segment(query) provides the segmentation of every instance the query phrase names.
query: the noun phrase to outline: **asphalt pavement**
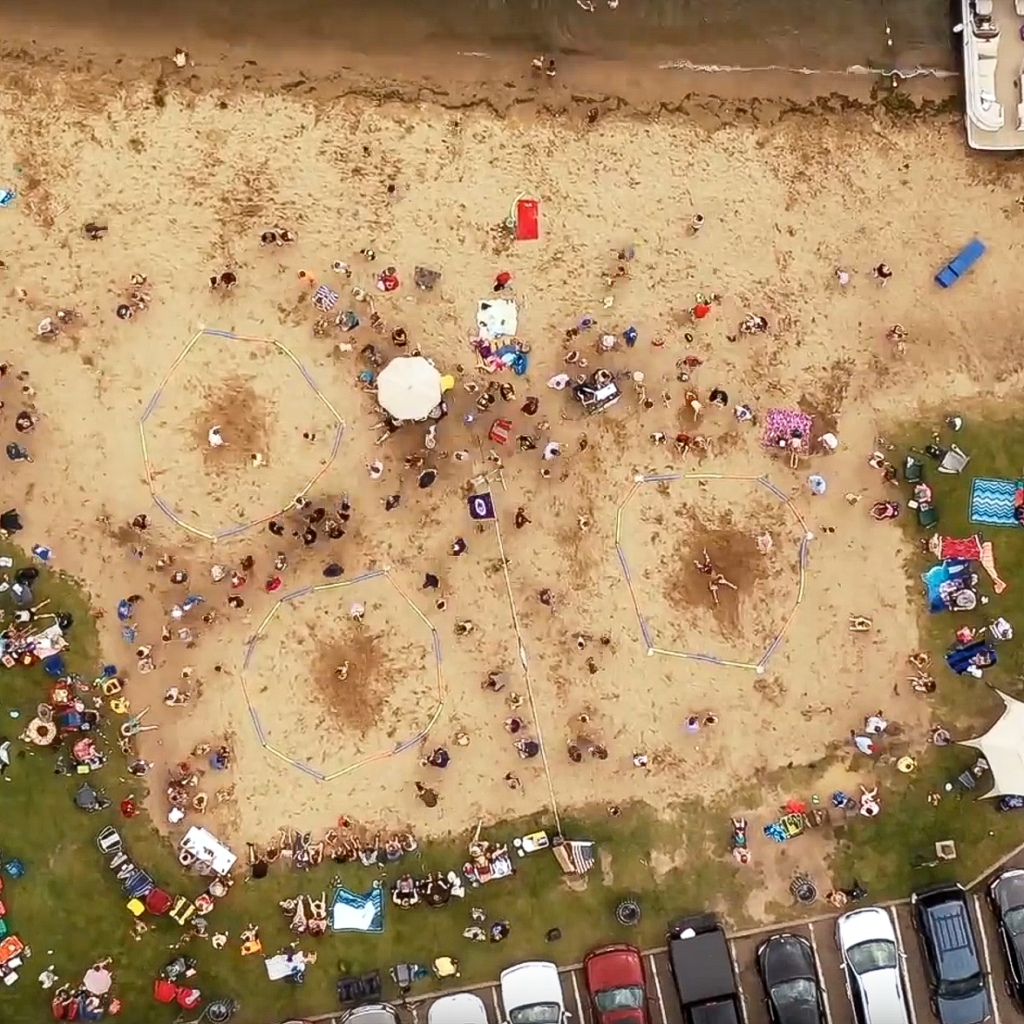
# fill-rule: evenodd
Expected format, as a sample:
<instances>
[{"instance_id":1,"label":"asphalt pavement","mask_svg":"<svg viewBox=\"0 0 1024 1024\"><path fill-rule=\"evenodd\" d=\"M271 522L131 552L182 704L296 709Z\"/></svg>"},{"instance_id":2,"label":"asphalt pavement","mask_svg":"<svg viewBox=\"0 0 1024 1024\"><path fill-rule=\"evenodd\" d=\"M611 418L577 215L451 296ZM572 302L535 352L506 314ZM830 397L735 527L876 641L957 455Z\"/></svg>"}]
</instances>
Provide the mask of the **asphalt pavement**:
<instances>
[{"instance_id":1,"label":"asphalt pavement","mask_svg":"<svg viewBox=\"0 0 1024 1024\"><path fill-rule=\"evenodd\" d=\"M854 1024L839 954L834 939L835 917L781 929L775 928L731 938L729 942L748 1024L770 1024L763 988L755 966L758 947L771 935L784 930L808 938L816 957L828 1024ZM980 954L987 973L993 1007L992 1024L1013 1024L1024 1019L1008 996L1006 972L993 917L982 892L971 895ZM888 907L904 954L902 962L912 1024L930 1024L934 1021L920 947L908 903ZM654 950L643 954L648 981L650 1024L684 1024L665 950ZM595 1024L588 1001L581 968L577 964L560 970L564 1004L574 1024ZM488 1024L504 1024L498 985L494 983L467 990L479 995L487 1011ZM445 992L410 1001L402 1018L411 1017L411 1024L425 1024L430 1005Z\"/></svg>"}]
</instances>

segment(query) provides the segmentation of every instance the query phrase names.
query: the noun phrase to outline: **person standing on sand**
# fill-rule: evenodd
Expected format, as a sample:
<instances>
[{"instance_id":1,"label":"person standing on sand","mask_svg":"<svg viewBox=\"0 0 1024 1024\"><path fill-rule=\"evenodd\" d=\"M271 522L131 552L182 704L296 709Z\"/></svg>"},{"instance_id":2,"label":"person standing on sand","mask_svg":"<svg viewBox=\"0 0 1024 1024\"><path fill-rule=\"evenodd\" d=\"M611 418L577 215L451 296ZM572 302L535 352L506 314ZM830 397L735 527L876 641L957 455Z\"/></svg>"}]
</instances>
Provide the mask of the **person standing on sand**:
<instances>
[{"instance_id":1,"label":"person standing on sand","mask_svg":"<svg viewBox=\"0 0 1024 1024\"><path fill-rule=\"evenodd\" d=\"M531 759L540 753L540 744L535 740L528 738L524 738L515 741L514 745L521 759Z\"/></svg>"},{"instance_id":2,"label":"person standing on sand","mask_svg":"<svg viewBox=\"0 0 1024 1024\"><path fill-rule=\"evenodd\" d=\"M423 764L440 769L445 769L450 762L450 756L447 750L442 747L438 747L429 755L424 760Z\"/></svg>"},{"instance_id":3,"label":"person standing on sand","mask_svg":"<svg viewBox=\"0 0 1024 1024\"><path fill-rule=\"evenodd\" d=\"M426 807L433 808L437 806L439 799L437 792L430 788L425 786L420 782L416 780L415 785L417 798L421 800Z\"/></svg>"}]
</instances>

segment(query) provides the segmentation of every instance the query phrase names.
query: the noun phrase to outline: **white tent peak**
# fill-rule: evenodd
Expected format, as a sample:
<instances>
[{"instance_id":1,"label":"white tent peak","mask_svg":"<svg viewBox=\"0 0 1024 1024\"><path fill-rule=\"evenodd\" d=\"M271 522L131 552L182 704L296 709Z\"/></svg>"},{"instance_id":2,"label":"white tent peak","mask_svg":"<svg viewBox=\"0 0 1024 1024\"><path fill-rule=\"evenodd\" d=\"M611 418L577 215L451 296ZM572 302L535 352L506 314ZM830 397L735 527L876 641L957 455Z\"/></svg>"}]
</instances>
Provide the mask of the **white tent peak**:
<instances>
[{"instance_id":1,"label":"white tent peak","mask_svg":"<svg viewBox=\"0 0 1024 1024\"><path fill-rule=\"evenodd\" d=\"M991 798L1007 795L1024 795L1024 703L997 689L993 688L1005 705L1003 713L993 726L983 735L970 740L960 741L962 745L976 748L987 762L991 770L993 778L993 787L984 797Z\"/></svg>"}]
</instances>

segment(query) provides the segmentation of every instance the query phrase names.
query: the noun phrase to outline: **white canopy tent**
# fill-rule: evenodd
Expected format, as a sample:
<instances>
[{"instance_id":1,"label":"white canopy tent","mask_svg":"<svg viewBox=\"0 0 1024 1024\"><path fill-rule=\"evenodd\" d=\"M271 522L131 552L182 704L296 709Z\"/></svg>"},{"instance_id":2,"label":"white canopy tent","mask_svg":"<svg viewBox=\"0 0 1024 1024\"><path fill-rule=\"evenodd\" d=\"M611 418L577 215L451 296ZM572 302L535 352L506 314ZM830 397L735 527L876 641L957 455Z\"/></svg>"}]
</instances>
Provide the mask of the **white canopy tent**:
<instances>
[{"instance_id":1,"label":"white canopy tent","mask_svg":"<svg viewBox=\"0 0 1024 1024\"><path fill-rule=\"evenodd\" d=\"M406 421L424 420L442 401L442 376L430 361L420 356L394 358L381 372L377 380L377 395L380 406L396 419Z\"/></svg>"},{"instance_id":2,"label":"white canopy tent","mask_svg":"<svg viewBox=\"0 0 1024 1024\"><path fill-rule=\"evenodd\" d=\"M962 745L976 748L988 764L992 772L993 786L984 798L1024 794L1024 703L996 689L1006 708L998 721L982 736L970 740L962 741Z\"/></svg>"},{"instance_id":3,"label":"white canopy tent","mask_svg":"<svg viewBox=\"0 0 1024 1024\"><path fill-rule=\"evenodd\" d=\"M209 868L217 875L228 875L237 859L235 854L205 829L193 826L188 831L179 844L180 849L194 856L197 862Z\"/></svg>"}]
</instances>

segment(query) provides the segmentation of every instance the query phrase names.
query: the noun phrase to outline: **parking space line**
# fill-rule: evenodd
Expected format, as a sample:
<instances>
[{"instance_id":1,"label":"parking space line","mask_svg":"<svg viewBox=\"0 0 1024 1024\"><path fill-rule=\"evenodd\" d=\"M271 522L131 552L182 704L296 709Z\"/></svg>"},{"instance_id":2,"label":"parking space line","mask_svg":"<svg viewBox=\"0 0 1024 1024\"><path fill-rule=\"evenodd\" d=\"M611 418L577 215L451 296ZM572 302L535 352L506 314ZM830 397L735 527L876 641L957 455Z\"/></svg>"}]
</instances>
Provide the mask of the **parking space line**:
<instances>
[{"instance_id":1,"label":"parking space line","mask_svg":"<svg viewBox=\"0 0 1024 1024\"><path fill-rule=\"evenodd\" d=\"M829 993L824 980L819 954L814 927L813 923L807 925L815 963L815 968L818 980L823 996L826 1024L833 1024L833 1019L831 1010Z\"/></svg>"},{"instance_id":2,"label":"parking space line","mask_svg":"<svg viewBox=\"0 0 1024 1024\"><path fill-rule=\"evenodd\" d=\"M990 999L994 1024L1001 1024L1000 1014L996 996L987 933L984 923L981 899L979 895L975 893L974 898L976 913L975 925L980 934L988 988Z\"/></svg>"},{"instance_id":3,"label":"parking space line","mask_svg":"<svg viewBox=\"0 0 1024 1024\"><path fill-rule=\"evenodd\" d=\"M893 921L899 949L900 972L904 984L911 1024L917 1024L917 1016L907 968L907 955L901 931L896 907L889 907L890 915Z\"/></svg>"},{"instance_id":4,"label":"parking space line","mask_svg":"<svg viewBox=\"0 0 1024 1024\"><path fill-rule=\"evenodd\" d=\"M743 1020L749 1020L749 1017L746 998L741 979L735 949L735 941L729 940L727 944L728 946L742 1014Z\"/></svg>"},{"instance_id":5,"label":"parking space line","mask_svg":"<svg viewBox=\"0 0 1024 1024\"><path fill-rule=\"evenodd\" d=\"M662 1024L668 1024L667 1014L659 975L653 954L648 954L648 962L650 973L654 980L655 988L660 1011Z\"/></svg>"},{"instance_id":6,"label":"parking space line","mask_svg":"<svg viewBox=\"0 0 1024 1024\"><path fill-rule=\"evenodd\" d=\"M495 1015L495 1024L500 1024L504 1018L499 1004L498 993L498 989L495 985L490 988Z\"/></svg>"},{"instance_id":7,"label":"parking space line","mask_svg":"<svg viewBox=\"0 0 1024 1024\"><path fill-rule=\"evenodd\" d=\"M580 992L578 982L578 971L572 971L571 975L573 990L578 1013L577 1019L580 1024L587 1024L586 1018L584 1014L583 1004L581 1000Z\"/></svg>"}]
</instances>

